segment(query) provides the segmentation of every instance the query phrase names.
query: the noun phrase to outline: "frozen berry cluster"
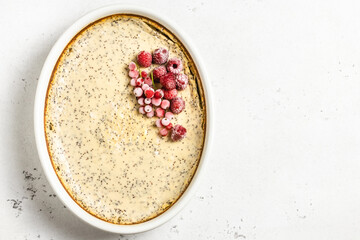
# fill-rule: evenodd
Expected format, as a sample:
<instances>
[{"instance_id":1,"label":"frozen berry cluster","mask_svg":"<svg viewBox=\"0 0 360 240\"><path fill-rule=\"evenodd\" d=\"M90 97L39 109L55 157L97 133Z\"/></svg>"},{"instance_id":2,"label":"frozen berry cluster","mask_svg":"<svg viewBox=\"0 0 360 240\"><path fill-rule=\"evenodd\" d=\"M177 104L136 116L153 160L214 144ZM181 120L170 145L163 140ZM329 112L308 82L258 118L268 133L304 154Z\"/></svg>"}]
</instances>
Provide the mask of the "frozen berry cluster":
<instances>
[{"instance_id":1,"label":"frozen berry cluster","mask_svg":"<svg viewBox=\"0 0 360 240\"><path fill-rule=\"evenodd\" d=\"M151 54L145 51L141 51L137 56L137 60L138 66L135 62L131 62L128 67L129 69L130 85L134 87L133 92L139 105L139 113L143 114L150 118L155 116L159 118L156 122L156 126L160 129L159 134L164 137L171 133L171 139L174 141L178 141L182 139L186 136L186 129L180 125L173 126L172 121L174 114L180 114L185 108L185 101L178 95L178 91L184 90L188 84L188 76L182 73L183 65L181 60L176 58L169 59L169 53L167 49L163 48L158 48ZM149 73L144 70L141 71L140 67L146 68L151 67L152 63L158 65ZM157 88L159 82L162 87Z\"/></svg>"}]
</instances>

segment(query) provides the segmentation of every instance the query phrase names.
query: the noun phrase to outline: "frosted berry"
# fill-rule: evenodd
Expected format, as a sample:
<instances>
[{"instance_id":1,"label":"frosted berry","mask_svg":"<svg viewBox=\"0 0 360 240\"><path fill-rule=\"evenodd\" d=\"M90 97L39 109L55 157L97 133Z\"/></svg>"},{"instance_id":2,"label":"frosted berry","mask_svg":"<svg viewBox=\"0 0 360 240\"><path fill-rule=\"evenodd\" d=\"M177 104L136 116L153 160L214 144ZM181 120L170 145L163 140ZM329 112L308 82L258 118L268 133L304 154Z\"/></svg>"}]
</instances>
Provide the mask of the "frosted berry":
<instances>
[{"instance_id":1,"label":"frosted berry","mask_svg":"<svg viewBox=\"0 0 360 240\"><path fill-rule=\"evenodd\" d=\"M170 119L164 118L161 120L161 124L165 127L170 124Z\"/></svg>"},{"instance_id":2,"label":"frosted berry","mask_svg":"<svg viewBox=\"0 0 360 240\"><path fill-rule=\"evenodd\" d=\"M166 109L170 107L170 101L165 99L161 102L161 108Z\"/></svg>"},{"instance_id":3,"label":"frosted berry","mask_svg":"<svg viewBox=\"0 0 360 240\"><path fill-rule=\"evenodd\" d=\"M161 123L161 119L157 119L155 123L155 124L158 128L162 127Z\"/></svg>"},{"instance_id":4,"label":"frosted berry","mask_svg":"<svg viewBox=\"0 0 360 240\"><path fill-rule=\"evenodd\" d=\"M165 127L167 130L171 130L173 126L171 122Z\"/></svg>"},{"instance_id":5,"label":"frosted berry","mask_svg":"<svg viewBox=\"0 0 360 240\"><path fill-rule=\"evenodd\" d=\"M140 86L138 87L143 86L141 85L145 82L144 81L142 78L138 78L136 81L136 86Z\"/></svg>"},{"instance_id":6,"label":"frosted berry","mask_svg":"<svg viewBox=\"0 0 360 240\"><path fill-rule=\"evenodd\" d=\"M162 64L166 63L167 59L168 61L169 54L168 50L164 48L160 48L156 49L153 53L153 63L158 64Z\"/></svg>"},{"instance_id":7,"label":"frosted berry","mask_svg":"<svg viewBox=\"0 0 360 240\"><path fill-rule=\"evenodd\" d=\"M164 98L170 100L177 96L177 90L175 89L171 89L173 90L164 90Z\"/></svg>"},{"instance_id":8,"label":"frosted berry","mask_svg":"<svg viewBox=\"0 0 360 240\"><path fill-rule=\"evenodd\" d=\"M150 77L146 77L144 80L144 83L150 86L152 85L152 81Z\"/></svg>"},{"instance_id":9,"label":"frosted berry","mask_svg":"<svg viewBox=\"0 0 360 240\"><path fill-rule=\"evenodd\" d=\"M149 74L145 71L141 71L141 76L142 78L146 78L148 75Z\"/></svg>"},{"instance_id":10,"label":"frosted berry","mask_svg":"<svg viewBox=\"0 0 360 240\"><path fill-rule=\"evenodd\" d=\"M166 112L165 117L166 118L170 120L172 120L174 115L172 112Z\"/></svg>"},{"instance_id":11,"label":"frosted berry","mask_svg":"<svg viewBox=\"0 0 360 240\"><path fill-rule=\"evenodd\" d=\"M137 60L138 62L141 67L149 67L151 66L152 58L151 54L150 53L145 51L141 51L137 56Z\"/></svg>"},{"instance_id":12,"label":"frosted berry","mask_svg":"<svg viewBox=\"0 0 360 240\"><path fill-rule=\"evenodd\" d=\"M179 59L174 58L169 60L166 66L169 73L170 72L174 74L179 74L183 68L183 67L182 63L180 59Z\"/></svg>"},{"instance_id":13,"label":"frosted berry","mask_svg":"<svg viewBox=\"0 0 360 240\"><path fill-rule=\"evenodd\" d=\"M155 106L160 106L161 102L162 102L161 98L152 98L151 101L152 99L152 104Z\"/></svg>"},{"instance_id":14,"label":"frosted berry","mask_svg":"<svg viewBox=\"0 0 360 240\"><path fill-rule=\"evenodd\" d=\"M171 102L170 108L171 110L174 114L178 114L182 112L185 107L185 101L180 97L176 97L172 99Z\"/></svg>"},{"instance_id":15,"label":"frosted berry","mask_svg":"<svg viewBox=\"0 0 360 240\"><path fill-rule=\"evenodd\" d=\"M142 86L142 90L144 90L145 91L148 87L149 89L149 85L144 83Z\"/></svg>"},{"instance_id":16,"label":"frosted berry","mask_svg":"<svg viewBox=\"0 0 360 240\"><path fill-rule=\"evenodd\" d=\"M145 104L147 105L151 104L152 100L151 98L145 98L144 101Z\"/></svg>"},{"instance_id":17,"label":"frosted berry","mask_svg":"<svg viewBox=\"0 0 360 240\"><path fill-rule=\"evenodd\" d=\"M128 67L130 71L133 70L137 69L136 68L136 64L134 62L130 62Z\"/></svg>"},{"instance_id":18,"label":"frosted berry","mask_svg":"<svg viewBox=\"0 0 360 240\"><path fill-rule=\"evenodd\" d=\"M157 108L155 111L156 116L160 118L163 118L165 114L165 110L161 108Z\"/></svg>"},{"instance_id":19,"label":"frosted berry","mask_svg":"<svg viewBox=\"0 0 360 240\"><path fill-rule=\"evenodd\" d=\"M146 112L146 116L149 118L152 118L154 115L154 111L152 111L147 113Z\"/></svg>"},{"instance_id":20,"label":"frosted berry","mask_svg":"<svg viewBox=\"0 0 360 240\"><path fill-rule=\"evenodd\" d=\"M157 89L155 92L154 97L157 98L163 98L164 96L164 91L161 89Z\"/></svg>"},{"instance_id":21,"label":"frosted berry","mask_svg":"<svg viewBox=\"0 0 360 240\"><path fill-rule=\"evenodd\" d=\"M174 141L178 141L183 139L186 135L187 129L180 125L175 125L173 128L171 135L171 139Z\"/></svg>"},{"instance_id":22,"label":"frosted berry","mask_svg":"<svg viewBox=\"0 0 360 240\"><path fill-rule=\"evenodd\" d=\"M168 130L165 128L164 128L160 130L159 133L160 135L164 137L168 135Z\"/></svg>"},{"instance_id":23,"label":"frosted berry","mask_svg":"<svg viewBox=\"0 0 360 240\"><path fill-rule=\"evenodd\" d=\"M145 96L148 98L152 98L153 97L155 92L153 88L150 87L148 88L144 91Z\"/></svg>"},{"instance_id":24,"label":"frosted berry","mask_svg":"<svg viewBox=\"0 0 360 240\"><path fill-rule=\"evenodd\" d=\"M152 111L153 110L151 106L149 105L145 105L144 109L146 113L148 113Z\"/></svg>"},{"instance_id":25,"label":"frosted berry","mask_svg":"<svg viewBox=\"0 0 360 240\"><path fill-rule=\"evenodd\" d=\"M153 73L153 77L155 81L159 81L160 77L166 74L167 72L166 67L162 65L160 66L159 66L155 68L154 67Z\"/></svg>"},{"instance_id":26,"label":"frosted berry","mask_svg":"<svg viewBox=\"0 0 360 240\"><path fill-rule=\"evenodd\" d=\"M167 90L171 90L176 88L176 86L175 75L171 73L168 73L160 77L160 84Z\"/></svg>"},{"instance_id":27,"label":"frosted berry","mask_svg":"<svg viewBox=\"0 0 360 240\"><path fill-rule=\"evenodd\" d=\"M188 83L188 76L184 74L178 74L175 79L176 83L176 88L179 90L183 90L187 87Z\"/></svg>"},{"instance_id":28,"label":"frosted berry","mask_svg":"<svg viewBox=\"0 0 360 240\"><path fill-rule=\"evenodd\" d=\"M143 93L143 89L139 87L136 87L134 90L134 95L137 97L141 97Z\"/></svg>"},{"instance_id":29,"label":"frosted berry","mask_svg":"<svg viewBox=\"0 0 360 240\"><path fill-rule=\"evenodd\" d=\"M143 96L142 98L141 96L138 100L138 102L140 106L144 106L145 105L144 100Z\"/></svg>"},{"instance_id":30,"label":"frosted berry","mask_svg":"<svg viewBox=\"0 0 360 240\"><path fill-rule=\"evenodd\" d=\"M129 71L129 76L132 78L138 78L139 76L139 72L136 70L133 70Z\"/></svg>"},{"instance_id":31,"label":"frosted berry","mask_svg":"<svg viewBox=\"0 0 360 240\"><path fill-rule=\"evenodd\" d=\"M136 86L136 79L134 78L133 77L130 81L130 85L132 86Z\"/></svg>"},{"instance_id":32,"label":"frosted berry","mask_svg":"<svg viewBox=\"0 0 360 240\"><path fill-rule=\"evenodd\" d=\"M139 113L144 114L145 114L145 112L144 107L140 107L139 109Z\"/></svg>"}]
</instances>

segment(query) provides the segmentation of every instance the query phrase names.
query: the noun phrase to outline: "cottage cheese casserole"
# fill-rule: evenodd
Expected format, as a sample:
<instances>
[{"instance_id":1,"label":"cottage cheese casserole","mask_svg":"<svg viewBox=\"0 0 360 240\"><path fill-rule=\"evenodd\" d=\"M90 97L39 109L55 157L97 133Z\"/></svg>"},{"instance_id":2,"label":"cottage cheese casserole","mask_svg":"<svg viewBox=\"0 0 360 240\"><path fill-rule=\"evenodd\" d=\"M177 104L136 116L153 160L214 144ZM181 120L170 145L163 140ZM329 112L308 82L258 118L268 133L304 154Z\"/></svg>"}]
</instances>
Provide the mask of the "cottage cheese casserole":
<instances>
[{"instance_id":1,"label":"cottage cheese casserole","mask_svg":"<svg viewBox=\"0 0 360 240\"><path fill-rule=\"evenodd\" d=\"M48 151L54 169L60 181L68 193L77 204L89 213L102 220L116 224L134 224L147 221L161 214L173 205L186 189L191 181L199 163L203 148L206 131L206 106L200 77L190 55L180 41L168 30L154 21L144 17L126 14L119 14L106 17L87 26L73 38L63 51L54 69L49 83L45 106L45 133ZM160 47L167 48L171 56L183 59L184 73L189 76L189 86L180 93L187 105L182 114L176 115L173 121L187 126L187 137L179 142L174 142L167 138L161 138L154 124L154 120L138 113L129 79L127 66L129 62L133 61L140 50L145 49L150 51Z\"/></svg>"}]
</instances>

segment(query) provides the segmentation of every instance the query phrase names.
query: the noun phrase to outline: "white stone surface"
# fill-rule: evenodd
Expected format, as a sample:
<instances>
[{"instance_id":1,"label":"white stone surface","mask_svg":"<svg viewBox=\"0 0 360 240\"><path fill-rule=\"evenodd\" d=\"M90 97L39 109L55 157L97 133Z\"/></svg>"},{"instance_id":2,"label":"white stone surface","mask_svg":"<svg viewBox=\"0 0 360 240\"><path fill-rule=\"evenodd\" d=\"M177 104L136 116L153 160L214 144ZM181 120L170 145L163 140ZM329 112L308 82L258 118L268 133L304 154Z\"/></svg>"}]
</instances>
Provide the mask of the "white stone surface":
<instances>
[{"instance_id":1,"label":"white stone surface","mask_svg":"<svg viewBox=\"0 0 360 240\"><path fill-rule=\"evenodd\" d=\"M169 222L154 230L139 235L122 236L101 231L82 222L65 208L53 194L40 166L34 142L32 110L37 79L44 61L51 47L62 32L78 18L90 10L115 1L102 0L86 1L72 0L52 1L0 0L0 181L0 239L24 240L45 239L84 239L88 240L145 239L264 239L269 240L332 239L351 240L360 238L360 33L360 5L358 0L293 0L189 1L146 1L134 0L130 3L148 6L169 17L190 35L203 58L210 77L216 111L216 128L211 161L197 194L182 212Z\"/></svg>"}]
</instances>

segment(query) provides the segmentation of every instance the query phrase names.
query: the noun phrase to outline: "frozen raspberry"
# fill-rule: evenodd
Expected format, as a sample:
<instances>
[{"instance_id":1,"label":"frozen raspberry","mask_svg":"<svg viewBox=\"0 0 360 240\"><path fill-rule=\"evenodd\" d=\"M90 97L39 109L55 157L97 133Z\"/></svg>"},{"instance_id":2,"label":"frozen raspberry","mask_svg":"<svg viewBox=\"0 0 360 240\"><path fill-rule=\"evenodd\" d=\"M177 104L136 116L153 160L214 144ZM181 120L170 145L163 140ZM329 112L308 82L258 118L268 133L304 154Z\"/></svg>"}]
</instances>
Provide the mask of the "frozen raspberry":
<instances>
[{"instance_id":1,"label":"frozen raspberry","mask_svg":"<svg viewBox=\"0 0 360 240\"><path fill-rule=\"evenodd\" d=\"M162 127L161 123L161 119L157 119L155 123L155 124L158 128Z\"/></svg>"},{"instance_id":2,"label":"frozen raspberry","mask_svg":"<svg viewBox=\"0 0 360 240\"><path fill-rule=\"evenodd\" d=\"M138 99L138 102L140 106L144 106L145 105L144 100L144 98L142 97Z\"/></svg>"},{"instance_id":3,"label":"frozen raspberry","mask_svg":"<svg viewBox=\"0 0 360 240\"><path fill-rule=\"evenodd\" d=\"M129 71L129 76L132 78L138 78L139 74L140 73L136 70L133 70Z\"/></svg>"},{"instance_id":4,"label":"frozen raspberry","mask_svg":"<svg viewBox=\"0 0 360 240\"><path fill-rule=\"evenodd\" d=\"M148 75L149 74L145 71L141 71L141 76L142 78L146 78Z\"/></svg>"},{"instance_id":5,"label":"frozen raspberry","mask_svg":"<svg viewBox=\"0 0 360 240\"><path fill-rule=\"evenodd\" d=\"M185 101L180 97L176 97L171 100L171 104L170 108L171 110L174 114L178 114L182 112L185 107Z\"/></svg>"},{"instance_id":6,"label":"frozen raspberry","mask_svg":"<svg viewBox=\"0 0 360 240\"><path fill-rule=\"evenodd\" d=\"M175 75L171 73L168 73L160 77L160 84L167 90L171 90L176 88L176 86Z\"/></svg>"},{"instance_id":7,"label":"frozen raspberry","mask_svg":"<svg viewBox=\"0 0 360 240\"><path fill-rule=\"evenodd\" d=\"M152 85L152 81L150 77L146 77L144 80L144 83L150 86Z\"/></svg>"},{"instance_id":8,"label":"frozen raspberry","mask_svg":"<svg viewBox=\"0 0 360 240\"><path fill-rule=\"evenodd\" d=\"M183 139L186 135L187 129L180 125L175 125L172 131L171 138L174 141L178 141Z\"/></svg>"},{"instance_id":9,"label":"frozen raspberry","mask_svg":"<svg viewBox=\"0 0 360 240\"><path fill-rule=\"evenodd\" d=\"M154 97L157 98L163 98L164 96L164 91L161 89L157 89L155 92Z\"/></svg>"},{"instance_id":10,"label":"frozen raspberry","mask_svg":"<svg viewBox=\"0 0 360 240\"><path fill-rule=\"evenodd\" d=\"M139 113L144 114L145 114L145 112L144 107L140 107L139 109Z\"/></svg>"},{"instance_id":11,"label":"frozen raspberry","mask_svg":"<svg viewBox=\"0 0 360 240\"><path fill-rule=\"evenodd\" d=\"M165 75L167 72L166 67L164 66L160 66L156 67L153 71L153 76L154 80L158 82L161 76Z\"/></svg>"},{"instance_id":12,"label":"frozen raspberry","mask_svg":"<svg viewBox=\"0 0 360 240\"><path fill-rule=\"evenodd\" d=\"M170 120L172 120L174 115L172 112L166 112L165 117L166 118Z\"/></svg>"},{"instance_id":13,"label":"frozen raspberry","mask_svg":"<svg viewBox=\"0 0 360 240\"><path fill-rule=\"evenodd\" d=\"M138 62L141 67L149 67L151 66L152 58L151 54L150 53L145 51L141 51L137 56L137 60Z\"/></svg>"},{"instance_id":14,"label":"frozen raspberry","mask_svg":"<svg viewBox=\"0 0 360 240\"><path fill-rule=\"evenodd\" d=\"M183 67L182 63L180 59L179 59L174 58L169 60L166 66L168 71L174 74L179 74L183 68Z\"/></svg>"},{"instance_id":15,"label":"frozen raspberry","mask_svg":"<svg viewBox=\"0 0 360 240\"><path fill-rule=\"evenodd\" d=\"M172 123L168 123L170 124L165 127L167 130L171 130L173 126Z\"/></svg>"},{"instance_id":16,"label":"frozen raspberry","mask_svg":"<svg viewBox=\"0 0 360 240\"><path fill-rule=\"evenodd\" d=\"M168 130L165 128L164 128L159 131L160 135L164 137L168 135Z\"/></svg>"},{"instance_id":17,"label":"frozen raspberry","mask_svg":"<svg viewBox=\"0 0 360 240\"><path fill-rule=\"evenodd\" d=\"M161 124L165 127L170 124L170 119L164 118L161 120Z\"/></svg>"},{"instance_id":18,"label":"frozen raspberry","mask_svg":"<svg viewBox=\"0 0 360 240\"><path fill-rule=\"evenodd\" d=\"M154 115L154 111L150 111L152 112L148 112L146 115L148 118L152 118Z\"/></svg>"},{"instance_id":19,"label":"frozen raspberry","mask_svg":"<svg viewBox=\"0 0 360 240\"><path fill-rule=\"evenodd\" d=\"M149 85L144 83L142 86L142 90L144 90L145 91L148 87L149 89Z\"/></svg>"},{"instance_id":20,"label":"frozen raspberry","mask_svg":"<svg viewBox=\"0 0 360 240\"><path fill-rule=\"evenodd\" d=\"M187 87L188 83L188 79L187 75L183 74L178 74L175 79L176 83L176 88L179 90L183 90Z\"/></svg>"},{"instance_id":21,"label":"frozen raspberry","mask_svg":"<svg viewBox=\"0 0 360 240\"><path fill-rule=\"evenodd\" d=\"M155 92L153 88L150 87L148 88L144 91L145 96L148 98L152 98L153 97Z\"/></svg>"},{"instance_id":22,"label":"frozen raspberry","mask_svg":"<svg viewBox=\"0 0 360 240\"><path fill-rule=\"evenodd\" d=\"M153 110L151 106L149 105L145 105L144 109L146 113L148 113L152 111Z\"/></svg>"},{"instance_id":23,"label":"frozen raspberry","mask_svg":"<svg viewBox=\"0 0 360 240\"><path fill-rule=\"evenodd\" d=\"M130 71L133 70L137 69L136 68L136 64L134 62L130 62L128 67Z\"/></svg>"},{"instance_id":24,"label":"frozen raspberry","mask_svg":"<svg viewBox=\"0 0 360 240\"><path fill-rule=\"evenodd\" d=\"M170 107L170 101L165 99L161 102L161 108L165 109L165 110Z\"/></svg>"},{"instance_id":25,"label":"frozen raspberry","mask_svg":"<svg viewBox=\"0 0 360 240\"><path fill-rule=\"evenodd\" d=\"M144 81L142 78L138 78L136 81L136 86L140 86L138 87L143 86L141 85L145 82Z\"/></svg>"},{"instance_id":26,"label":"frozen raspberry","mask_svg":"<svg viewBox=\"0 0 360 240\"><path fill-rule=\"evenodd\" d=\"M168 50L164 48L160 48L156 49L153 53L153 63L158 64L162 64L166 63L167 59L168 61L169 54Z\"/></svg>"},{"instance_id":27,"label":"frozen raspberry","mask_svg":"<svg viewBox=\"0 0 360 240\"><path fill-rule=\"evenodd\" d=\"M164 98L170 100L177 96L177 90L175 89L171 89L173 90L164 90Z\"/></svg>"},{"instance_id":28,"label":"frozen raspberry","mask_svg":"<svg viewBox=\"0 0 360 240\"><path fill-rule=\"evenodd\" d=\"M161 118L164 117L165 113L165 110L161 108L157 108L155 111L157 117Z\"/></svg>"},{"instance_id":29,"label":"frozen raspberry","mask_svg":"<svg viewBox=\"0 0 360 240\"><path fill-rule=\"evenodd\" d=\"M160 106L161 102L162 102L161 98L152 98L151 101L152 99L152 104L155 106Z\"/></svg>"},{"instance_id":30,"label":"frozen raspberry","mask_svg":"<svg viewBox=\"0 0 360 240\"><path fill-rule=\"evenodd\" d=\"M134 78L133 77L130 81L130 85L132 86L136 86L136 79Z\"/></svg>"},{"instance_id":31,"label":"frozen raspberry","mask_svg":"<svg viewBox=\"0 0 360 240\"><path fill-rule=\"evenodd\" d=\"M145 98L144 101L144 103L148 105L151 104L152 100L151 98Z\"/></svg>"},{"instance_id":32,"label":"frozen raspberry","mask_svg":"<svg viewBox=\"0 0 360 240\"><path fill-rule=\"evenodd\" d=\"M143 89L139 87L136 87L134 90L134 95L137 97L141 97L143 93Z\"/></svg>"}]
</instances>

